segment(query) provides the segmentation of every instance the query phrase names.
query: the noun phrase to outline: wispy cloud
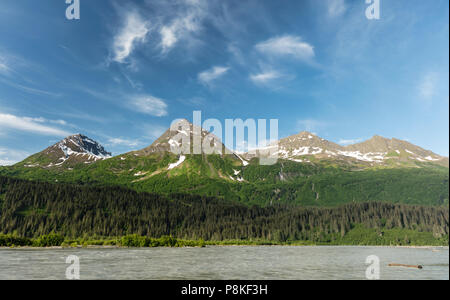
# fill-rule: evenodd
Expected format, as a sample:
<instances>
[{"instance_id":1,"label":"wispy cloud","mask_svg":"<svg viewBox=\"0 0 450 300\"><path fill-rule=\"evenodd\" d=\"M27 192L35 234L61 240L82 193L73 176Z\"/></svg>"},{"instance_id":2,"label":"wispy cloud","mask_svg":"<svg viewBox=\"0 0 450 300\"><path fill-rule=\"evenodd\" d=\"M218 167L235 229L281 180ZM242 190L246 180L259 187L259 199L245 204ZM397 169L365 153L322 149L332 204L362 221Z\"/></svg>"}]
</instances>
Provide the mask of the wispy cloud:
<instances>
[{"instance_id":1,"label":"wispy cloud","mask_svg":"<svg viewBox=\"0 0 450 300\"><path fill-rule=\"evenodd\" d=\"M37 118L23 118L25 119L33 121L33 122L37 122L42 124L45 123L49 123L59 125L66 126L70 125L64 120L51 120L41 117Z\"/></svg>"},{"instance_id":2,"label":"wispy cloud","mask_svg":"<svg viewBox=\"0 0 450 300\"><path fill-rule=\"evenodd\" d=\"M189 41L194 38L192 35L201 30L203 21L207 14L206 11L207 2L202 0L190 0L181 2L180 10L176 13L174 18L161 26L159 30L161 37L161 41L160 46L164 55L171 50L181 40Z\"/></svg>"},{"instance_id":3,"label":"wispy cloud","mask_svg":"<svg viewBox=\"0 0 450 300\"><path fill-rule=\"evenodd\" d=\"M185 47L189 47L196 43L196 35L202 28L202 24L204 20L208 15L207 11L208 1L202 0L179 0L175 1L147 1L146 7L139 6L131 7L127 7L117 6L124 20L122 27L118 31L114 38L113 49L113 61L121 63L129 63L133 61L132 54L138 45L149 44L163 55L167 54L178 45ZM154 33L152 39L148 39L150 33Z\"/></svg>"},{"instance_id":4,"label":"wispy cloud","mask_svg":"<svg viewBox=\"0 0 450 300\"><path fill-rule=\"evenodd\" d=\"M41 88L32 87L38 85L32 80L30 80L30 73L37 73L42 76L42 67L28 61L21 57L5 52L0 52L0 76L0 82L11 87L15 89L20 90L29 94L54 97L59 97L63 94L48 91Z\"/></svg>"},{"instance_id":5,"label":"wispy cloud","mask_svg":"<svg viewBox=\"0 0 450 300\"><path fill-rule=\"evenodd\" d=\"M149 94L134 94L130 96L120 89L104 90L101 91L79 86L75 88L84 93L111 105L129 109L136 112L158 117L162 117L168 115L168 106L165 100ZM102 117L85 115L85 113L81 113L80 117L75 117L73 118L84 119L101 123L112 121ZM72 118L74 114L64 114ZM122 101L117 101L118 98ZM82 117L86 116L86 118Z\"/></svg>"},{"instance_id":6,"label":"wispy cloud","mask_svg":"<svg viewBox=\"0 0 450 300\"><path fill-rule=\"evenodd\" d=\"M136 148L148 146L150 142L160 137L167 129L166 127L158 125L142 124L138 124L137 126L140 133L139 138L119 137L106 137L107 141L107 146L116 147L125 147L129 149L136 149Z\"/></svg>"},{"instance_id":7,"label":"wispy cloud","mask_svg":"<svg viewBox=\"0 0 450 300\"><path fill-rule=\"evenodd\" d=\"M433 72L429 72L431 73L428 73L424 76L419 84L419 88L418 86L420 96L424 99L427 100L431 100L436 94L437 87L439 78L437 74Z\"/></svg>"},{"instance_id":8,"label":"wispy cloud","mask_svg":"<svg viewBox=\"0 0 450 300\"><path fill-rule=\"evenodd\" d=\"M122 73L123 76L132 88L139 90L141 90L143 88L143 84L140 82L132 79L131 77L124 73Z\"/></svg>"},{"instance_id":9,"label":"wispy cloud","mask_svg":"<svg viewBox=\"0 0 450 300\"><path fill-rule=\"evenodd\" d=\"M198 74L198 80L202 83L206 85L208 85L213 81L221 77L226 74L229 70L229 67L215 66L214 67L208 70L202 72Z\"/></svg>"},{"instance_id":10,"label":"wispy cloud","mask_svg":"<svg viewBox=\"0 0 450 300\"><path fill-rule=\"evenodd\" d=\"M58 112L58 116L76 119L86 121L100 123L107 123L111 121L111 119L104 116L94 115L92 115L84 111L80 111L72 108L71 107L70 112Z\"/></svg>"},{"instance_id":11,"label":"wispy cloud","mask_svg":"<svg viewBox=\"0 0 450 300\"><path fill-rule=\"evenodd\" d=\"M29 94L44 96L48 96L58 98L56 97L60 97L63 95L60 93L56 93L41 89L35 88L17 83L10 80L0 78L0 82L16 89L20 90Z\"/></svg>"},{"instance_id":12,"label":"wispy cloud","mask_svg":"<svg viewBox=\"0 0 450 300\"><path fill-rule=\"evenodd\" d=\"M8 59L7 55L3 54L5 53L0 53L0 74L6 75L7 74L11 71L10 66L11 64L10 59Z\"/></svg>"},{"instance_id":13,"label":"wispy cloud","mask_svg":"<svg viewBox=\"0 0 450 300\"><path fill-rule=\"evenodd\" d=\"M230 54L231 54L233 59L239 64L242 65L246 65L246 60L244 56L244 54L239 47L235 44L230 44L227 49Z\"/></svg>"},{"instance_id":14,"label":"wispy cloud","mask_svg":"<svg viewBox=\"0 0 450 300\"><path fill-rule=\"evenodd\" d=\"M0 147L0 166L5 166L12 165L24 159L30 155L27 152L15 149L6 148Z\"/></svg>"},{"instance_id":15,"label":"wispy cloud","mask_svg":"<svg viewBox=\"0 0 450 300\"><path fill-rule=\"evenodd\" d=\"M267 55L276 56L286 56L305 61L312 59L315 55L314 48L313 46L303 41L301 37L297 36L287 35L275 37L265 41L257 44L255 47L259 52Z\"/></svg>"},{"instance_id":16,"label":"wispy cloud","mask_svg":"<svg viewBox=\"0 0 450 300\"><path fill-rule=\"evenodd\" d=\"M161 26L159 31L161 35L161 48L163 53L169 52L177 43L181 39L187 39L191 38L191 34L196 32L201 29L201 23L205 15L203 8L203 1L185 1L185 8L168 24Z\"/></svg>"},{"instance_id":17,"label":"wispy cloud","mask_svg":"<svg viewBox=\"0 0 450 300\"><path fill-rule=\"evenodd\" d=\"M195 97L181 98L177 99L177 101L186 105L198 107L199 106L203 106L207 104L207 99L203 97L199 96L193 96Z\"/></svg>"},{"instance_id":18,"label":"wispy cloud","mask_svg":"<svg viewBox=\"0 0 450 300\"><path fill-rule=\"evenodd\" d=\"M346 0L327 0L326 2L328 10L328 15L331 17L336 17L340 16L346 12L347 8L345 1Z\"/></svg>"},{"instance_id":19,"label":"wispy cloud","mask_svg":"<svg viewBox=\"0 0 450 300\"><path fill-rule=\"evenodd\" d=\"M161 38L161 45L163 53L165 53L169 51L175 44L178 40L175 32L177 30L172 27L163 26L160 30Z\"/></svg>"},{"instance_id":20,"label":"wispy cloud","mask_svg":"<svg viewBox=\"0 0 450 300\"><path fill-rule=\"evenodd\" d=\"M1 73L5 74L9 72L9 67L7 66L6 59L0 55L0 73Z\"/></svg>"},{"instance_id":21,"label":"wispy cloud","mask_svg":"<svg viewBox=\"0 0 450 300\"><path fill-rule=\"evenodd\" d=\"M130 11L125 15L125 19L124 24L122 28L114 38L113 50L114 54L113 61L120 63L124 63L131 54L137 45L141 43L145 42L147 35L150 31L150 24L142 18L138 12L134 11Z\"/></svg>"},{"instance_id":22,"label":"wispy cloud","mask_svg":"<svg viewBox=\"0 0 450 300\"><path fill-rule=\"evenodd\" d=\"M43 118L39 118L21 117L10 114L6 114L0 113L0 128L17 130L50 136L67 136L71 134L69 132L59 128L51 126L48 124L66 125L65 121L60 120L52 121L47 120Z\"/></svg>"},{"instance_id":23,"label":"wispy cloud","mask_svg":"<svg viewBox=\"0 0 450 300\"><path fill-rule=\"evenodd\" d=\"M283 78L283 74L279 72L274 70L269 70L271 71L264 71L260 73L250 75L250 80L256 84L263 85L265 85L273 81L281 78L282 76Z\"/></svg>"},{"instance_id":24,"label":"wispy cloud","mask_svg":"<svg viewBox=\"0 0 450 300\"><path fill-rule=\"evenodd\" d=\"M133 97L130 101L131 108L137 111L153 116L160 117L165 116L168 114L167 110L168 106L164 100L150 95L142 95Z\"/></svg>"},{"instance_id":25,"label":"wispy cloud","mask_svg":"<svg viewBox=\"0 0 450 300\"><path fill-rule=\"evenodd\" d=\"M358 143L364 140L360 138L356 138L358 139L340 139L338 142L338 144L345 146L346 146Z\"/></svg>"},{"instance_id":26,"label":"wispy cloud","mask_svg":"<svg viewBox=\"0 0 450 300\"><path fill-rule=\"evenodd\" d=\"M122 138L109 138L108 140L108 144L114 146L120 146L135 147L141 145L141 142L137 140L133 140Z\"/></svg>"}]
</instances>

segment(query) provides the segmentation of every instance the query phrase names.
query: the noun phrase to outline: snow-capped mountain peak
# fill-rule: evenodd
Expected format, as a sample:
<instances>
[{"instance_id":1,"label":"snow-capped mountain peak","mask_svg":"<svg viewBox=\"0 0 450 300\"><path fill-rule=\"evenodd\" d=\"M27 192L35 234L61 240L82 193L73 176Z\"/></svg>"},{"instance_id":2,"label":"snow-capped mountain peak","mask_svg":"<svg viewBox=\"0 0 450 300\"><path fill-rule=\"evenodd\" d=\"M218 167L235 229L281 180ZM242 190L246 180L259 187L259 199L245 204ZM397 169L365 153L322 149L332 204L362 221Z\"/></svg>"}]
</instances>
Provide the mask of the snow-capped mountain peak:
<instances>
[{"instance_id":1,"label":"snow-capped mountain peak","mask_svg":"<svg viewBox=\"0 0 450 300\"><path fill-rule=\"evenodd\" d=\"M448 167L448 158L440 156L430 151L405 141L397 139L389 139L377 135L366 141L356 144L346 146L342 146L324 139L310 132L304 131L298 134L279 140L278 145L278 151L274 153L278 158L300 162L310 162L310 158L314 157L314 159L336 160L342 162L354 163L370 165L400 165L411 164L416 167L416 163L433 163ZM252 155L247 153L245 157L252 157Z\"/></svg>"},{"instance_id":2,"label":"snow-capped mountain peak","mask_svg":"<svg viewBox=\"0 0 450 300\"><path fill-rule=\"evenodd\" d=\"M208 141L216 153L230 153L225 147L220 139L212 134L208 131L200 127L193 124L186 119L182 119L177 122L162 135L151 145L137 152L146 155L153 153L171 152L173 147L174 148L186 150L191 149L187 152L194 153L194 144L199 141L200 149L206 140ZM182 143L186 141L186 145Z\"/></svg>"},{"instance_id":3,"label":"snow-capped mountain peak","mask_svg":"<svg viewBox=\"0 0 450 300\"><path fill-rule=\"evenodd\" d=\"M82 134L77 134L69 136L49 147L43 151L29 157L19 164L22 164L26 167L36 167L49 168L65 166L69 168L82 163L89 164L99 160L103 160L112 157L111 153L106 151L102 145L94 140Z\"/></svg>"},{"instance_id":4,"label":"snow-capped mountain peak","mask_svg":"<svg viewBox=\"0 0 450 300\"><path fill-rule=\"evenodd\" d=\"M102 145L95 141L81 134L78 134L67 137L52 147L58 147L65 154L66 158L72 155L88 155L92 159L105 159L111 157L111 153L106 151Z\"/></svg>"}]
</instances>

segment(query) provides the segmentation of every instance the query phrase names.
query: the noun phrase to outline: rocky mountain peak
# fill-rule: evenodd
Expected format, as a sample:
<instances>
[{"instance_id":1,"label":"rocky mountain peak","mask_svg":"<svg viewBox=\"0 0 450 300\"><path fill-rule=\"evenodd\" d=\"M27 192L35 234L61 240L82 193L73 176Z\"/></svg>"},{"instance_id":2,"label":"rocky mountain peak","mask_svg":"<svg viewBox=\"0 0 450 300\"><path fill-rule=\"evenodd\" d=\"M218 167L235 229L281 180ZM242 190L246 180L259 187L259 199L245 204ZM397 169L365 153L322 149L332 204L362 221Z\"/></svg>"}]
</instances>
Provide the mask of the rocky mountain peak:
<instances>
[{"instance_id":1,"label":"rocky mountain peak","mask_svg":"<svg viewBox=\"0 0 450 300\"><path fill-rule=\"evenodd\" d=\"M81 134L76 134L71 136L67 137L51 147L52 148L56 149L58 148L68 157L72 155L88 155L92 159L103 159L111 157L111 153L106 151L102 145L86 136Z\"/></svg>"},{"instance_id":2,"label":"rocky mountain peak","mask_svg":"<svg viewBox=\"0 0 450 300\"><path fill-rule=\"evenodd\" d=\"M420 166L421 163L433 163L448 167L448 159L410 143L410 142L397 139L390 139L377 135L363 142L346 146L342 146L324 139L314 134L307 131L303 131L298 134L281 139L278 144L278 150L275 154L281 159L285 159L300 162L309 162L312 156L316 159L336 160L342 163L372 165L400 165Z\"/></svg>"},{"instance_id":3,"label":"rocky mountain peak","mask_svg":"<svg viewBox=\"0 0 450 300\"><path fill-rule=\"evenodd\" d=\"M82 134L76 134L67 137L44 150L26 159L18 164L22 164L26 167L41 167L46 168L66 166L71 167L77 164L82 163L89 164L98 160L108 159L112 156L110 152L106 151L102 145L94 140Z\"/></svg>"},{"instance_id":4,"label":"rocky mountain peak","mask_svg":"<svg viewBox=\"0 0 450 300\"><path fill-rule=\"evenodd\" d=\"M223 153L232 153L227 150L220 139L201 127L195 125L186 119L180 119L175 123L161 136L150 146L139 151L137 151L146 155L153 153L158 153L171 152L174 147L182 149L185 147L190 147L190 153L194 153L194 141L200 141L200 146L205 142L205 138L207 138L211 147L215 149L215 151ZM186 145L182 143L186 142Z\"/></svg>"}]
</instances>

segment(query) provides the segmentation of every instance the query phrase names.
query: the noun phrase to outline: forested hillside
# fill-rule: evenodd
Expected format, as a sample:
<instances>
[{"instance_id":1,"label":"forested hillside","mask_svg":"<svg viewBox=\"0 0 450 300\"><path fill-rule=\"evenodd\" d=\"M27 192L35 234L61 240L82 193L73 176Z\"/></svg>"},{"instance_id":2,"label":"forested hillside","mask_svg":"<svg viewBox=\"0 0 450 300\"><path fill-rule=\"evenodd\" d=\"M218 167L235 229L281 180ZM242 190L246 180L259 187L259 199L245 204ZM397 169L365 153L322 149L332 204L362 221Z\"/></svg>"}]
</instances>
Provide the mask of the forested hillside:
<instances>
[{"instance_id":1,"label":"forested hillside","mask_svg":"<svg viewBox=\"0 0 450 300\"><path fill-rule=\"evenodd\" d=\"M448 244L449 218L448 207L435 207L398 205L378 202L349 204L333 208L308 208L296 206L276 205L268 207L248 206L211 198L185 194L161 195L142 193L119 187L96 187L36 182L0 177L0 232L7 234L14 233L20 236L34 237L53 232L70 238L85 237L117 237L133 234L158 238L167 235L185 239L199 239L220 241L227 240L305 241L318 243L357 244Z\"/></svg>"},{"instance_id":2,"label":"forested hillside","mask_svg":"<svg viewBox=\"0 0 450 300\"><path fill-rule=\"evenodd\" d=\"M166 166L179 160L173 154L157 154L139 157L131 155L116 157L89 165L82 164L69 169L50 169L19 167L10 167L0 168L0 175L32 180L43 180L48 182L71 183L93 186L110 186L117 185L138 191L168 195L178 193L206 196L252 205L269 206L275 204L287 204L309 206L333 206L357 202L378 201L407 204L449 206L449 177L448 168L425 164L420 168L383 168L355 169L325 161L310 163L299 163L282 160L272 166L261 166L255 159L246 167L236 165L236 161L229 158L216 155L203 156L199 155L188 156L182 165L172 170L168 170Z\"/></svg>"}]
</instances>

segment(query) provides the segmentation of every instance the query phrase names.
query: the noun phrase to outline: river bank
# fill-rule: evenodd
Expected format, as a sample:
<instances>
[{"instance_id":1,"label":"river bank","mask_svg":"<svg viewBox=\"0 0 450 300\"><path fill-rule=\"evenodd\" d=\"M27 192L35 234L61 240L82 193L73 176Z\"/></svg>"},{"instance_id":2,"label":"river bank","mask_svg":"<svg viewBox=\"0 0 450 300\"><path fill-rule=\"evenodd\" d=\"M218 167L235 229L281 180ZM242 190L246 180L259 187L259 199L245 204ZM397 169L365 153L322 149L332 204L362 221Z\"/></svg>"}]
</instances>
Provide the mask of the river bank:
<instances>
[{"instance_id":1,"label":"river bank","mask_svg":"<svg viewBox=\"0 0 450 300\"><path fill-rule=\"evenodd\" d=\"M299 241L286 241L242 240L209 241L199 240L189 240L179 239L169 236L165 236L158 238L152 238L144 236L134 235L129 235L117 238L89 239L90 238L71 239L55 234L50 234L34 238L19 237L12 235L0 235L0 248L26 248L24 249L39 248L59 249L66 248L153 248L159 247L182 248L196 247L200 248L208 246L365 246L388 247L422 248L439 247L448 247L448 241L445 239L440 240L436 239L431 243L414 243L410 242L407 244L403 243L383 243L379 241L370 242L366 242L356 239L351 242L340 240L327 242Z\"/></svg>"}]
</instances>

